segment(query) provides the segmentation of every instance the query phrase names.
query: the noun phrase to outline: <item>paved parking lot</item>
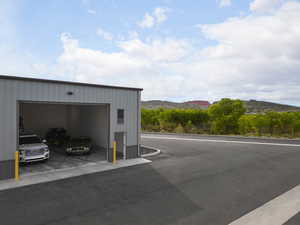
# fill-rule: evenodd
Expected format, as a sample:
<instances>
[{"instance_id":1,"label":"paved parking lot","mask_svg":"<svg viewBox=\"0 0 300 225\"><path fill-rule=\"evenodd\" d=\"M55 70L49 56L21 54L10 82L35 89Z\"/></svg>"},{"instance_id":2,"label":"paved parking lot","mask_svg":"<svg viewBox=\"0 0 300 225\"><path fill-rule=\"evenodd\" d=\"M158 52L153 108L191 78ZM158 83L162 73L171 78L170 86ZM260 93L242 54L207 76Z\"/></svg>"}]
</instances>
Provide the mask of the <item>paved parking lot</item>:
<instances>
[{"instance_id":1,"label":"paved parking lot","mask_svg":"<svg viewBox=\"0 0 300 225\"><path fill-rule=\"evenodd\" d=\"M92 162L96 162L105 161L106 159L106 151L105 149L97 148L99 149L94 148L91 153L92 154L86 155L75 155L69 156L65 154L65 152L58 148L51 148L50 157L50 159L46 161L38 162L33 162L28 164L24 164L20 166L20 175L23 176L30 175L34 173L37 173L49 171L60 169L70 168L75 167L82 166L88 163Z\"/></svg>"},{"instance_id":2,"label":"paved parking lot","mask_svg":"<svg viewBox=\"0 0 300 225\"><path fill-rule=\"evenodd\" d=\"M283 225L299 225L300 223L300 213L297 214L297 215L292 218L287 222Z\"/></svg>"},{"instance_id":3,"label":"paved parking lot","mask_svg":"<svg viewBox=\"0 0 300 225\"><path fill-rule=\"evenodd\" d=\"M5 191L0 191L0 202L1 224L8 225L28 224L35 225L97 225L101 224L110 225L128 224L133 225L177 225L181 224L192 225L220 225L229 224L241 218L266 203L296 187L300 184L300 141L253 140L244 138L216 138L219 142L212 137L185 137L170 136L163 138L155 138L147 136L142 139L143 144L162 149L162 154L151 158L152 164L143 165L99 173ZM277 216L288 215L292 218L286 224L300 224L299 216L292 217L288 206L274 214L270 214L267 221L272 221L272 225L281 224L275 222L282 220Z\"/></svg>"}]
</instances>

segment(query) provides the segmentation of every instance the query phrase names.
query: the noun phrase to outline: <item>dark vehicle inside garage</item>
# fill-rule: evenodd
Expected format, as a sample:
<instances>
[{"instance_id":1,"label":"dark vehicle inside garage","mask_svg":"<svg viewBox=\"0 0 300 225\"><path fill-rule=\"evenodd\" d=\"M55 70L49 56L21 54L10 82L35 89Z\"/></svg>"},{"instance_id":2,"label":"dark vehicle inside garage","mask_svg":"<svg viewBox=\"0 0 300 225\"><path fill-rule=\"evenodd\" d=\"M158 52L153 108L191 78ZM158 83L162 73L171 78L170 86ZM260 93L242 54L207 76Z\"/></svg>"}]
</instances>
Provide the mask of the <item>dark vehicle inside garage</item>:
<instances>
[{"instance_id":1,"label":"dark vehicle inside garage","mask_svg":"<svg viewBox=\"0 0 300 225\"><path fill-rule=\"evenodd\" d=\"M71 155L79 155L90 154L93 148L92 141L90 138L86 137L81 137L77 138L73 138L69 139L64 147L66 154Z\"/></svg>"}]
</instances>

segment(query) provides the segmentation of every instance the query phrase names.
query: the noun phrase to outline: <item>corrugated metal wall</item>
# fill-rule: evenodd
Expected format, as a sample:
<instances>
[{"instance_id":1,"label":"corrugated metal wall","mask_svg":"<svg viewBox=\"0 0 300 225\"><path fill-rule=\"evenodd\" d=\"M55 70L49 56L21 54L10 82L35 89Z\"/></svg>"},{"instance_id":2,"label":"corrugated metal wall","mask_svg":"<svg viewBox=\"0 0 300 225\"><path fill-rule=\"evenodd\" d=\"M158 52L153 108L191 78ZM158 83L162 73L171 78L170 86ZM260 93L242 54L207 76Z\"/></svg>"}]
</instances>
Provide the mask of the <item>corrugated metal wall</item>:
<instances>
[{"instance_id":1,"label":"corrugated metal wall","mask_svg":"<svg viewBox=\"0 0 300 225\"><path fill-rule=\"evenodd\" d=\"M138 124L139 112L138 108L139 90L94 87L79 85L65 84L36 81L16 80L0 79L0 161L9 160L13 159L16 149L17 121L17 101L51 102L64 103L89 103L94 104L105 103L110 104L110 144L111 148L114 137L114 132L127 132L127 145L129 146L138 145ZM125 123L121 125L117 123L117 109L125 109ZM70 91L74 93L73 95L67 95Z\"/></svg>"}]
</instances>

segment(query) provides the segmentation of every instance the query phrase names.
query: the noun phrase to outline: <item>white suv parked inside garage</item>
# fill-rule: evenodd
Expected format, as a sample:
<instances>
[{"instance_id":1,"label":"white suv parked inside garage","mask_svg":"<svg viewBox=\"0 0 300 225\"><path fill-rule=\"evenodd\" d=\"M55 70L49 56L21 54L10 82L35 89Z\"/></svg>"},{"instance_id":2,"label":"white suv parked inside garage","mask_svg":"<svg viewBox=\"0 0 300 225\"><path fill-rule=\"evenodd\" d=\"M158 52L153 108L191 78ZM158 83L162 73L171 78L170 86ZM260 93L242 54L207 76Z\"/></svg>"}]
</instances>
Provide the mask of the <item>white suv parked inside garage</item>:
<instances>
[{"instance_id":1,"label":"white suv parked inside garage","mask_svg":"<svg viewBox=\"0 0 300 225\"><path fill-rule=\"evenodd\" d=\"M19 138L19 151L20 163L23 163L37 161L41 161L49 159L50 155L49 149L47 145L46 146L45 141L42 141L36 134L32 133L20 133Z\"/></svg>"}]
</instances>

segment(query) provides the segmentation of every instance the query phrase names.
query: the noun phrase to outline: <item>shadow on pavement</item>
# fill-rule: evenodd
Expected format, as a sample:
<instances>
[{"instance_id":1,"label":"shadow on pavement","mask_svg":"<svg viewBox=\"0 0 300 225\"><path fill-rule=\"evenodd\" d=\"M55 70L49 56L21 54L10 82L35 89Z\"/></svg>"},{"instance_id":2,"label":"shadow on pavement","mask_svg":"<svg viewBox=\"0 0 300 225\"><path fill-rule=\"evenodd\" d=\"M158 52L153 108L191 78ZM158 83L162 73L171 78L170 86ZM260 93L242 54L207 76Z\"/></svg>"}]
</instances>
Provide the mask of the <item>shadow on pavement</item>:
<instances>
[{"instance_id":1,"label":"shadow on pavement","mask_svg":"<svg viewBox=\"0 0 300 225\"><path fill-rule=\"evenodd\" d=\"M173 224L202 210L164 177L149 165L144 165L127 168L63 180L0 192L0 203L1 220L5 224L15 225L19 224L44 225L91 225L96 224L115 225L153 225L162 225Z\"/></svg>"}]
</instances>

